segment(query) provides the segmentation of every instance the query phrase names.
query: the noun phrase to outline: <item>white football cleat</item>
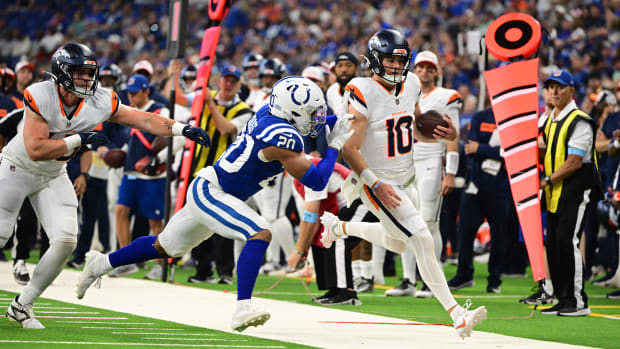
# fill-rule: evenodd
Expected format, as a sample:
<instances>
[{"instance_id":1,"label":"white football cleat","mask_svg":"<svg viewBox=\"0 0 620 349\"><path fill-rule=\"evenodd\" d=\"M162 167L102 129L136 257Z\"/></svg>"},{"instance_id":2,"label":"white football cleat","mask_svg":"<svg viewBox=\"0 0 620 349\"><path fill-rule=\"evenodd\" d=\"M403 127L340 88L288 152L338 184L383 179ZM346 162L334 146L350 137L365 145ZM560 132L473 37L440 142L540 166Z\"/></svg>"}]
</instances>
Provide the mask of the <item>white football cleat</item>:
<instances>
[{"instance_id":1,"label":"white football cleat","mask_svg":"<svg viewBox=\"0 0 620 349\"><path fill-rule=\"evenodd\" d=\"M270 316L268 312L256 309L249 303L244 305L237 309L233 315L231 325L233 330L238 332L242 332L247 328L251 326L257 326L262 325L269 320Z\"/></svg>"},{"instance_id":2,"label":"white football cleat","mask_svg":"<svg viewBox=\"0 0 620 349\"><path fill-rule=\"evenodd\" d=\"M399 285L392 289L387 290L385 293L386 296L398 296L396 297L405 296L416 296L416 291L415 284L411 283L409 279L404 277L402 281Z\"/></svg>"},{"instance_id":3,"label":"white football cleat","mask_svg":"<svg viewBox=\"0 0 620 349\"><path fill-rule=\"evenodd\" d=\"M333 242L338 239L343 237L343 234L338 232L337 225L340 221L337 216L329 212L325 211L320 218L320 220L324 227L320 240L322 244L325 248L330 248Z\"/></svg>"},{"instance_id":4,"label":"white football cleat","mask_svg":"<svg viewBox=\"0 0 620 349\"><path fill-rule=\"evenodd\" d=\"M15 321L19 322L22 328L31 329L43 329L45 328L35 317L32 304L27 304L23 305L18 302L18 296L16 296L10 305L7 311L6 315L9 321Z\"/></svg>"},{"instance_id":5,"label":"white football cleat","mask_svg":"<svg viewBox=\"0 0 620 349\"><path fill-rule=\"evenodd\" d=\"M471 305L471 301L468 299L462 309L456 310L461 312L458 316L453 325L459 336L463 339L470 337L474 326L480 324L486 317L487 311L485 306L482 306L470 311L468 310Z\"/></svg>"},{"instance_id":6,"label":"white football cleat","mask_svg":"<svg viewBox=\"0 0 620 349\"><path fill-rule=\"evenodd\" d=\"M107 256L95 250L92 250L85 254L85 260L84 267L78 278L78 282L76 285L75 294L78 299L82 299L84 296L87 289L96 281L98 286L100 286L101 280L101 276L105 273L106 269L104 264L105 262L104 258L107 258Z\"/></svg>"}]
</instances>

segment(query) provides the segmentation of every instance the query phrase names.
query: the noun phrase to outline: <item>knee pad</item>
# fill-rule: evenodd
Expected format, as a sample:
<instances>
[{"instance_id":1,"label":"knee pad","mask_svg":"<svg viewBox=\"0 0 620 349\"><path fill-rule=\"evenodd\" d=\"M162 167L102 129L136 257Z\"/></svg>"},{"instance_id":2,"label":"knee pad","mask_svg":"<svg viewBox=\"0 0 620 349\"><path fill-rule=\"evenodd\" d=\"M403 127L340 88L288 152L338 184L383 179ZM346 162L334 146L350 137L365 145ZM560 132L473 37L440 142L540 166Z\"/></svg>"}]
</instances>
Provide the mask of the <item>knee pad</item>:
<instances>
[{"instance_id":1,"label":"knee pad","mask_svg":"<svg viewBox=\"0 0 620 349\"><path fill-rule=\"evenodd\" d=\"M50 240L50 246L48 251L53 251L59 256L68 258L73 252L77 244L77 238L72 239L68 238L55 238Z\"/></svg>"},{"instance_id":2,"label":"knee pad","mask_svg":"<svg viewBox=\"0 0 620 349\"><path fill-rule=\"evenodd\" d=\"M56 240L65 242L69 242L73 241L77 242L78 228L77 216L62 217L60 223L57 227L58 231L51 232L50 240Z\"/></svg>"}]
</instances>

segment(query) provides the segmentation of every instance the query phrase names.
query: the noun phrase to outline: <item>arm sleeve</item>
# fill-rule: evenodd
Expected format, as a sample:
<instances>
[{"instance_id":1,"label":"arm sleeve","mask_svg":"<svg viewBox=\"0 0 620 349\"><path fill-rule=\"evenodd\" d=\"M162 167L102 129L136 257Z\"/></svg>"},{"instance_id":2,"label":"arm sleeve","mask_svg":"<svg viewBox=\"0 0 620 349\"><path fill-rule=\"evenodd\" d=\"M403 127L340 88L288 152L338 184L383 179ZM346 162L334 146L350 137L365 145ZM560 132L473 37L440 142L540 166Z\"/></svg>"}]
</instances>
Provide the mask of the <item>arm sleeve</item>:
<instances>
[{"instance_id":1,"label":"arm sleeve","mask_svg":"<svg viewBox=\"0 0 620 349\"><path fill-rule=\"evenodd\" d=\"M310 188L317 191L323 190L326 186L332 172L339 152L332 148L328 148L324 157L317 165L311 164L311 166L300 180L301 183Z\"/></svg>"},{"instance_id":2,"label":"arm sleeve","mask_svg":"<svg viewBox=\"0 0 620 349\"><path fill-rule=\"evenodd\" d=\"M587 122L582 120L578 120L574 130L568 142L569 154L579 155L583 157L592 152L593 139L594 140L592 127Z\"/></svg>"}]
</instances>

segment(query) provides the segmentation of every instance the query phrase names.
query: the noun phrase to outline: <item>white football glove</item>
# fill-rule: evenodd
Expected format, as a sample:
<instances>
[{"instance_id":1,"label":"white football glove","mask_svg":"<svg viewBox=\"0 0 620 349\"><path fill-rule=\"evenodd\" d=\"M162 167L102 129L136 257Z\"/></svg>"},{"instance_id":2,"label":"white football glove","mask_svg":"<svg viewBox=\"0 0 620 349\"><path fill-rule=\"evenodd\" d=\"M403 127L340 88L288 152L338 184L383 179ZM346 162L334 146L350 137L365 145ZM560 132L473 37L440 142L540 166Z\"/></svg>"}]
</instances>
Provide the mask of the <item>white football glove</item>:
<instances>
[{"instance_id":1,"label":"white football glove","mask_svg":"<svg viewBox=\"0 0 620 349\"><path fill-rule=\"evenodd\" d=\"M349 121L355 117L351 114L347 114L338 117L338 119L330 131L329 126L326 131L326 137L328 146L333 148L339 151L350 137L354 134L354 130L349 130L351 125Z\"/></svg>"}]
</instances>

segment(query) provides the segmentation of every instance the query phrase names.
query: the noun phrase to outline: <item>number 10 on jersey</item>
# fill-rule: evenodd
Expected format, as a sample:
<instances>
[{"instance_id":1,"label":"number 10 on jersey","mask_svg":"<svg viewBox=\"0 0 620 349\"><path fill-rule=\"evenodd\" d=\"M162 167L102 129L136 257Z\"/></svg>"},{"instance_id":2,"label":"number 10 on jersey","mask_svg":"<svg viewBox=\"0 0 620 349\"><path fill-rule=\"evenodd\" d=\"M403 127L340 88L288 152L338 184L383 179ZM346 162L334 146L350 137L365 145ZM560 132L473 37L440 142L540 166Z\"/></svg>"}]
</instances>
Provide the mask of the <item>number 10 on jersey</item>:
<instances>
[{"instance_id":1,"label":"number 10 on jersey","mask_svg":"<svg viewBox=\"0 0 620 349\"><path fill-rule=\"evenodd\" d=\"M388 157L394 157L396 154L396 149L400 155L411 152L413 145L413 117L410 115L404 115L396 119L392 118L386 120L386 125L388 136Z\"/></svg>"}]
</instances>

